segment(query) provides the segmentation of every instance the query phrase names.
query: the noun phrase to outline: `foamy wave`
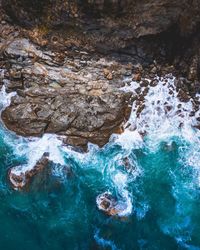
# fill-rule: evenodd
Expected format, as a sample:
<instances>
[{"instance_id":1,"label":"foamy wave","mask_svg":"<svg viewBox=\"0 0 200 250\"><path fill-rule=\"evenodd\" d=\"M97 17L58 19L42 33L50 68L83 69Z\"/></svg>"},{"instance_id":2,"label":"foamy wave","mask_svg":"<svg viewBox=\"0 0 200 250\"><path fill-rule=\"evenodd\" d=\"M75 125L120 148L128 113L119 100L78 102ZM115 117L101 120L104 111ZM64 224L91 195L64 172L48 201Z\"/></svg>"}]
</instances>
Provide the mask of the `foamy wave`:
<instances>
[{"instance_id":1,"label":"foamy wave","mask_svg":"<svg viewBox=\"0 0 200 250\"><path fill-rule=\"evenodd\" d=\"M124 208L119 214L119 216L127 216L131 214L133 209L133 207L131 197L127 189L127 186L128 178L127 174L126 174L119 172L114 176L113 180L115 187L117 190L119 197L120 195L119 205L117 206L121 207L125 207Z\"/></svg>"},{"instance_id":2,"label":"foamy wave","mask_svg":"<svg viewBox=\"0 0 200 250\"><path fill-rule=\"evenodd\" d=\"M116 144L120 144L125 150L129 150L135 148L141 148L143 145L143 141L142 137L137 130L131 131L130 128L127 128L122 134L118 135L114 134L111 138L112 141L113 139Z\"/></svg>"},{"instance_id":3,"label":"foamy wave","mask_svg":"<svg viewBox=\"0 0 200 250\"><path fill-rule=\"evenodd\" d=\"M16 92L7 93L6 90L5 86L3 85L1 90L0 93L0 111L1 111L6 108L6 107L10 105L11 99L12 97L16 95Z\"/></svg>"},{"instance_id":4,"label":"foamy wave","mask_svg":"<svg viewBox=\"0 0 200 250\"><path fill-rule=\"evenodd\" d=\"M181 102L179 99L177 90L175 84L175 77L170 76L166 76L161 78L157 77L154 80L158 82L155 86L141 87L140 94L137 94L135 90L138 88L138 84L134 81L128 86L123 87L122 90L127 91L132 91L137 97L133 103L132 110L129 121L128 120L127 124L131 125L131 129L135 128L135 134L128 133L126 132L130 130L130 126L126 128L125 134L128 134L128 142L131 141L130 137L138 137L137 134L138 133L142 135L146 134L152 143L158 142L169 139L173 136L179 136L183 137L186 141L192 141L196 135L195 127L198 123L197 119L200 115L200 110L194 110L194 100L191 99L186 102ZM127 141L123 138L121 141L126 148ZM199 98L197 94L196 98Z\"/></svg>"},{"instance_id":5,"label":"foamy wave","mask_svg":"<svg viewBox=\"0 0 200 250\"><path fill-rule=\"evenodd\" d=\"M57 164L65 165L64 164L64 159L61 152L62 141L58 139L56 135L49 134L45 134L42 138L31 138L24 140L21 144L15 145L15 154L18 156L25 156L28 160L27 164L15 168L16 173L21 172L21 173L30 170L34 167L37 162L37 161L41 159L44 153L49 153L49 160Z\"/></svg>"}]
</instances>

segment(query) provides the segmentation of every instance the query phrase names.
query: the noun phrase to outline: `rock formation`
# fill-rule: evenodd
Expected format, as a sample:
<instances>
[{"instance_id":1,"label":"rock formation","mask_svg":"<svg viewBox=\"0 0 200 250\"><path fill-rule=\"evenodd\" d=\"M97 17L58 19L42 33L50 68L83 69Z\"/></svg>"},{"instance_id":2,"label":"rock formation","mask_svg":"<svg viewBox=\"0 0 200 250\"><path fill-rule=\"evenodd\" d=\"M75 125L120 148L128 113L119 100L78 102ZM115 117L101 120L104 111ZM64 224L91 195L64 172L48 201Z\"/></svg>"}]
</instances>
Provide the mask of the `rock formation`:
<instances>
[{"instance_id":1,"label":"rock formation","mask_svg":"<svg viewBox=\"0 0 200 250\"><path fill-rule=\"evenodd\" d=\"M102 211L108 215L111 216L119 216L124 212L126 208L126 204L121 202L119 202L112 196L110 192L105 192L97 196L96 201L98 209Z\"/></svg>"},{"instance_id":2,"label":"rock formation","mask_svg":"<svg viewBox=\"0 0 200 250\"><path fill-rule=\"evenodd\" d=\"M42 157L35 165L33 168L30 168L26 166L16 166L10 169L8 173L8 178L13 188L17 190L21 190L28 186L28 185L34 176L38 174L36 173L43 171L47 166L49 162L48 156L49 155L45 153Z\"/></svg>"},{"instance_id":3,"label":"rock formation","mask_svg":"<svg viewBox=\"0 0 200 250\"><path fill-rule=\"evenodd\" d=\"M120 85L122 87L123 71L127 74L128 66L121 68L120 64L113 62L108 62L103 58L95 59L91 59L87 53L83 51L77 52L77 59L71 59L63 55L63 62L57 62L58 56L54 53L50 51L42 52L26 39L21 39L17 38L8 45L4 51L8 62L12 63L8 70L9 78L7 85L8 91L17 90L17 95L12 99L12 103L2 114L2 118L8 128L24 136L39 136L46 132L49 133L55 133L67 136L67 142L73 145L85 145L89 141L99 144L101 146L107 142L111 134L116 132L120 132L121 124L128 118L130 111L129 103L130 99L130 95L119 90ZM113 76L111 80L104 72L112 72ZM19 57L22 62L18 63ZM84 56L84 61L81 57Z\"/></svg>"},{"instance_id":4,"label":"rock formation","mask_svg":"<svg viewBox=\"0 0 200 250\"><path fill-rule=\"evenodd\" d=\"M139 82L143 76L153 80L156 74L161 75L168 73L182 76L189 79L179 87L191 95L200 91L199 76L199 50L200 38L199 34L200 14L200 4L198 0L191 1L167 0L133 0L80 0L61 0L57 1L43 0L28 1L2 0L0 4L0 34L0 54L1 84L6 85L7 91L16 91L17 95L12 100L11 104L2 114L2 118L6 126L20 135L27 136L40 136L44 133L55 133L65 136L65 143L85 148L88 142L92 142L102 146L107 143L112 133L122 133L123 125L129 117L132 99L130 94L121 91L121 87L128 81L135 80Z\"/></svg>"}]
</instances>

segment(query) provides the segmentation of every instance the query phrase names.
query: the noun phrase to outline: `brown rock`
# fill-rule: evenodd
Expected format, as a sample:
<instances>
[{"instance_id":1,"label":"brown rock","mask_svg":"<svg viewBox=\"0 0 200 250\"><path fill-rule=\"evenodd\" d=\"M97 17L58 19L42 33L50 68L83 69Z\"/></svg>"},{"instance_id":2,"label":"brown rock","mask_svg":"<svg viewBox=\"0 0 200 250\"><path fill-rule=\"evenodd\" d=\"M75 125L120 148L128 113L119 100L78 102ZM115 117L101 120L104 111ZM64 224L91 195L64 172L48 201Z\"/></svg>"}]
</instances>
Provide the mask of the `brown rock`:
<instances>
[{"instance_id":1,"label":"brown rock","mask_svg":"<svg viewBox=\"0 0 200 250\"><path fill-rule=\"evenodd\" d=\"M122 123L128 119L131 111L129 107L131 94L118 90L122 81L120 73L117 76L115 84L110 85L107 80L113 77L110 69L115 70L126 68L125 65L112 61L107 69L107 63L104 57L97 60L92 59L82 66L82 54L87 58L88 53L74 53L72 58L62 52L48 50L44 50L27 39L21 38L16 38L5 46L5 54L7 59L12 66L22 68L23 76L21 79L13 80L10 78L7 86L9 90L15 89L18 95L13 98L10 106L3 111L1 116L6 126L20 135L25 136L40 136L46 133L54 133L65 136L69 139L66 142L75 146L79 145L85 149L88 142L96 143L101 146L108 142L111 134L117 131L121 131ZM102 70L103 68L106 79L102 78ZM23 56L23 61L16 61ZM59 60L60 57L64 58L61 63ZM16 84L18 82L23 85Z\"/></svg>"},{"instance_id":2,"label":"brown rock","mask_svg":"<svg viewBox=\"0 0 200 250\"><path fill-rule=\"evenodd\" d=\"M102 211L108 215L111 216L120 216L120 212L121 214L124 210L124 207L120 207L117 201L109 192L106 192L102 194L98 195L96 201L98 209Z\"/></svg>"},{"instance_id":3,"label":"brown rock","mask_svg":"<svg viewBox=\"0 0 200 250\"><path fill-rule=\"evenodd\" d=\"M133 80L136 81L140 81L141 79L141 73L137 73L133 75Z\"/></svg>"},{"instance_id":4,"label":"brown rock","mask_svg":"<svg viewBox=\"0 0 200 250\"><path fill-rule=\"evenodd\" d=\"M105 68L104 71L104 75L108 80L112 80L113 78L112 72Z\"/></svg>"},{"instance_id":5,"label":"brown rock","mask_svg":"<svg viewBox=\"0 0 200 250\"><path fill-rule=\"evenodd\" d=\"M114 91L111 93L104 93L97 96L89 96L78 93L74 94L70 94L70 92L62 92L62 94L58 88L53 91L49 88L43 89L38 88L33 91L28 91L25 98L21 96L20 99L16 96L12 101L11 106L7 107L2 113L2 118L8 128L23 136L39 136L46 132L49 133L56 133L61 135L72 136L71 138L79 138L86 143L89 141L97 144L101 146L108 142L109 138L114 131L119 131L124 120L128 119L131 110L129 107L130 94L119 91ZM75 142L75 140L69 140L69 142ZM49 104L53 102L53 106Z\"/></svg>"},{"instance_id":6,"label":"brown rock","mask_svg":"<svg viewBox=\"0 0 200 250\"><path fill-rule=\"evenodd\" d=\"M111 72L105 77L109 80L112 80L113 78L113 76Z\"/></svg>"},{"instance_id":7,"label":"brown rock","mask_svg":"<svg viewBox=\"0 0 200 250\"><path fill-rule=\"evenodd\" d=\"M32 179L37 173L42 171L47 166L49 162L48 155L49 154L45 153L44 154L42 157L36 164L32 169L27 169L26 171L26 167L25 165L23 170L23 166L19 166L11 168L8 173L8 178L13 188L19 190L24 189L29 184Z\"/></svg>"}]
</instances>

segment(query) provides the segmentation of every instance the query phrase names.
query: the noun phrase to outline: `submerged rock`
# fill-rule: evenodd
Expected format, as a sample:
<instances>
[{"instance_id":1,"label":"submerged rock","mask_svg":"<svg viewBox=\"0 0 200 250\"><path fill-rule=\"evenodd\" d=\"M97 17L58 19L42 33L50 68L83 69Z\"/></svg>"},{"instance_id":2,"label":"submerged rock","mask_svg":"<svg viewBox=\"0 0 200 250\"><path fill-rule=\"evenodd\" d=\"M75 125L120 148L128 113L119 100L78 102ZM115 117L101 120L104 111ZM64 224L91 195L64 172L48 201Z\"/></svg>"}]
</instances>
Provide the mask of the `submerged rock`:
<instances>
[{"instance_id":1,"label":"submerged rock","mask_svg":"<svg viewBox=\"0 0 200 250\"><path fill-rule=\"evenodd\" d=\"M122 159L122 163L124 167L125 171L127 171L129 173L133 174L137 172L138 170L136 166L132 163L128 157L126 157Z\"/></svg>"}]
</instances>

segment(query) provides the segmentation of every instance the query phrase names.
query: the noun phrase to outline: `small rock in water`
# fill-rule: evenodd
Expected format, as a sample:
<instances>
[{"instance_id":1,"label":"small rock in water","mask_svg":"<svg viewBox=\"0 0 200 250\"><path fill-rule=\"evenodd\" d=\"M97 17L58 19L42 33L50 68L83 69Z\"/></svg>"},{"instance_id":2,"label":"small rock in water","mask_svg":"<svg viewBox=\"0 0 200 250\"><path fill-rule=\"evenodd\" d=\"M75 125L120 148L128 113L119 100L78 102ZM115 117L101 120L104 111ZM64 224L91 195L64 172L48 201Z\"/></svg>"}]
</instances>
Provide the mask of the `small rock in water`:
<instances>
[{"instance_id":1,"label":"small rock in water","mask_svg":"<svg viewBox=\"0 0 200 250\"><path fill-rule=\"evenodd\" d=\"M149 81L147 80L143 80L140 85L142 87L148 87L149 85Z\"/></svg>"},{"instance_id":2,"label":"small rock in water","mask_svg":"<svg viewBox=\"0 0 200 250\"><path fill-rule=\"evenodd\" d=\"M110 192L105 192L97 196L96 201L98 209L106 213L107 215L112 216L119 216L121 215L119 214L123 212L125 208L123 206L119 206L119 205L116 199L112 196Z\"/></svg>"},{"instance_id":3,"label":"small rock in water","mask_svg":"<svg viewBox=\"0 0 200 250\"><path fill-rule=\"evenodd\" d=\"M137 170L136 166L131 163L129 158L127 157L125 157L122 162L126 171L129 173L133 173L137 171Z\"/></svg>"},{"instance_id":4,"label":"small rock in water","mask_svg":"<svg viewBox=\"0 0 200 250\"><path fill-rule=\"evenodd\" d=\"M44 153L41 159L37 162L33 168L23 171L23 169L20 169L20 166L14 167L9 170L8 175L9 180L13 188L17 190L20 190L26 187L30 182L33 176L35 176L37 173L42 171L47 166L49 162L48 153Z\"/></svg>"}]
</instances>

